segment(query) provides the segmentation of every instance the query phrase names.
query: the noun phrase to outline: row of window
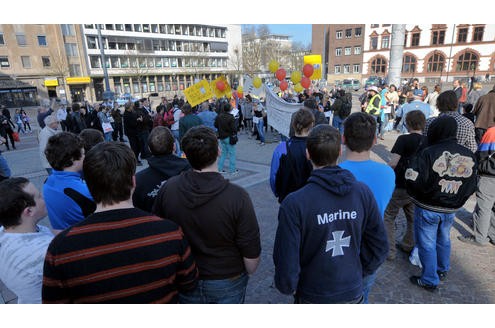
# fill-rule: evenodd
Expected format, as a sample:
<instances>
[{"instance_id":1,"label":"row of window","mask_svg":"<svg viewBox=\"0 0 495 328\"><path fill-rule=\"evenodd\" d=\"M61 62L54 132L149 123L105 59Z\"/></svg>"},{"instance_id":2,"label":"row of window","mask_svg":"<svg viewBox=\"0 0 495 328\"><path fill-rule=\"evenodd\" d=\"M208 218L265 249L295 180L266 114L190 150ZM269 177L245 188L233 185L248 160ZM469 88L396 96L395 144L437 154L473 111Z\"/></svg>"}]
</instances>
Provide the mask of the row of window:
<instances>
[{"instance_id":1,"label":"row of window","mask_svg":"<svg viewBox=\"0 0 495 328\"><path fill-rule=\"evenodd\" d=\"M339 74L344 73L342 74L347 74L351 73L351 65L349 64L345 64L341 65L334 65L334 74ZM360 73L360 64L353 64L352 67L352 73Z\"/></svg>"},{"instance_id":2,"label":"row of window","mask_svg":"<svg viewBox=\"0 0 495 328\"><path fill-rule=\"evenodd\" d=\"M25 34L16 34L15 37L16 37L17 45L20 46L27 46L28 44ZM41 46L45 47L48 45L46 35L37 35L36 38L39 46ZM0 45L4 45L6 44L5 40L4 35L3 33L0 33Z\"/></svg>"},{"instance_id":3,"label":"row of window","mask_svg":"<svg viewBox=\"0 0 495 328\"><path fill-rule=\"evenodd\" d=\"M222 38L226 38L226 28L206 26L196 25L168 24L100 24L100 29L133 32L157 33L164 34L184 35L208 37ZM97 28L96 24L85 24L84 27L88 29L92 29Z\"/></svg>"},{"instance_id":4,"label":"row of window","mask_svg":"<svg viewBox=\"0 0 495 328\"><path fill-rule=\"evenodd\" d=\"M456 61L454 70L457 72L465 72L474 71L478 65L479 59L475 53L466 50ZM440 53L434 53L426 59L426 72L444 72L446 60L445 56ZM388 66L387 61L385 57L379 56L371 62L370 69L372 74L385 74ZM417 57L410 55L403 56L402 71L404 73L413 73L417 72Z\"/></svg>"},{"instance_id":5,"label":"row of window","mask_svg":"<svg viewBox=\"0 0 495 328\"><path fill-rule=\"evenodd\" d=\"M123 68L144 69L149 68L178 67L196 67L200 68L211 67L227 67L227 58L181 57L143 57L121 56L106 56L106 68ZM102 68L101 63L100 56L90 56L90 64L91 68Z\"/></svg>"},{"instance_id":6,"label":"row of window","mask_svg":"<svg viewBox=\"0 0 495 328\"><path fill-rule=\"evenodd\" d=\"M22 67L27 69L32 68L31 60L31 56L20 56ZM9 68L11 67L10 63L9 58L8 56L0 56L0 68ZM45 68L50 68L51 66L51 61L49 56L41 56L42 66Z\"/></svg>"},{"instance_id":7,"label":"row of window","mask_svg":"<svg viewBox=\"0 0 495 328\"><path fill-rule=\"evenodd\" d=\"M345 36L345 38L348 39L352 38L352 35L353 29L351 28L343 30L337 30L336 33L336 39L342 39L343 37L344 34ZM362 28L358 27L360 28L354 28L354 37L358 38L361 37L362 33Z\"/></svg>"},{"instance_id":8,"label":"row of window","mask_svg":"<svg viewBox=\"0 0 495 328\"><path fill-rule=\"evenodd\" d=\"M166 76L149 76L141 78L141 83L139 83L138 78L134 77L133 76L132 81L127 77L113 77L116 94L130 93L132 88L134 94L139 93L156 92L184 90L186 88L194 84L194 77L191 75L177 76L170 75ZM212 80L216 78L216 75L210 75L208 79Z\"/></svg>"},{"instance_id":9,"label":"row of window","mask_svg":"<svg viewBox=\"0 0 495 328\"><path fill-rule=\"evenodd\" d=\"M335 56L340 57L338 56L342 56L342 51L344 48L344 55L347 56L351 55L352 53L352 47L347 47L341 48L343 47L339 47L335 49ZM361 46L354 46L354 55L360 55L361 53Z\"/></svg>"},{"instance_id":10,"label":"row of window","mask_svg":"<svg viewBox=\"0 0 495 328\"><path fill-rule=\"evenodd\" d=\"M196 52L227 52L228 48L228 42L199 42L178 40L158 39L138 39L130 40L127 38L122 38L114 37L111 39L103 38L103 48L113 50L133 50L156 51L173 51ZM94 36L87 36L86 39L88 49L99 49L97 38Z\"/></svg>"}]
</instances>

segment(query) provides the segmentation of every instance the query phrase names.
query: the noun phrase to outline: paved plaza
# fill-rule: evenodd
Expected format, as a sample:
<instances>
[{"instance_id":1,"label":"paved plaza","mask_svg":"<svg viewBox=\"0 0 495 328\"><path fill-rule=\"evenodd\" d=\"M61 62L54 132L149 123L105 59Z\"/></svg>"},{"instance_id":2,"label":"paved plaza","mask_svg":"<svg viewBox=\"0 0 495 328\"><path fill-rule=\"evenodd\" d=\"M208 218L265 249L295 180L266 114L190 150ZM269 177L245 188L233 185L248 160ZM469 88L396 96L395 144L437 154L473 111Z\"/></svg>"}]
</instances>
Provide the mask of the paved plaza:
<instances>
[{"instance_id":1,"label":"paved plaza","mask_svg":"<svg viewBox=\"0 0 495 328\"><path fill-rule=\"evenodd\" d=\"M370 303L387 304L491 304L495 303L495 246L479 247L464 244L457 240L458 235L471 232L471 214L476 200L472 197L458 213L451 234L452 245L451 260L451 270L446 280L442 282L436 292L429 292L412 285L409 281L409 276L420 273L420 269L410 264L406 254L399 252L395 261L387 261L380 267L376 282L370 294ZM274 266L272 259L272 252L277 223L278 203L271 191L268 178L272 153L279 140L277 135L268 130L266 146L259 146L256 141L241 132L237 149L237 163L240 174L231 179L235 183L241 185L249 192L255 207L260 227L262 248L261 260L258 270L250 279L247 291L246 302L252 304L292 303L292 297L280 294L273 285ZM41 168L38 150L37 135L38 125L33 121L34 133L19 136L22 141L16 145L18 150L3 152L15 176L26 176L41 190L47 172ZM391 148L399 134L390 131L373 149L372 159L382 162L388 161ZM16 296L6 289L0 281L0 302L16 303ZM402 212L396 222L399 235L403 233L405 228L405 219ZM35 113L31 110L31 117L35 122ZM48 225L48 219L43 219L42 224Z\"/></svg>"}]
</instances>

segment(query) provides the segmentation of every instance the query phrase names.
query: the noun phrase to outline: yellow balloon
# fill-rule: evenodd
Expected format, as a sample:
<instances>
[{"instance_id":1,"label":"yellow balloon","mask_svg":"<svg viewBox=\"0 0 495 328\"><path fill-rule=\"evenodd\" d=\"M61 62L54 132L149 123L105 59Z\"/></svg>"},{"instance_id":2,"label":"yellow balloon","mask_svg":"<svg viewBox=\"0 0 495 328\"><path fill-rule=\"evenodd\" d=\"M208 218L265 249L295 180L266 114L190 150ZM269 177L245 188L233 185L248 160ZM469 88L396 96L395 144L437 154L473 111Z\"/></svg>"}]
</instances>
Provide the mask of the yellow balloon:
<instances>
[{"instance_id":1,"label":"yellow balloon","mask_svg":"<svg viewBox=\"0 0 495 328\"><path fill-rule=\"evenodd\" d=\"M261 87L262 83L262 81L260 77L255 77L253 80L253 86L258 89L259 88Z\"/></svg>"},{"instance_id":2,"label":"yellow balloon","mask_svg":"<svg viewBox=\"0 0 495 328\"><path fill-rule=\"evenodd\" d=\"M278 70L279 66L279 63L275 60L271 60L269 63L269 68L270 72L274 73Z\"/></svg>"},{"instance_id":3,"label":"yellow balloon","mask_svg":"<svg viewBox=\"0 0 495 328\"><path fill-rule=\"evenodd\" d=\"M304 89L300 83L298 83L294 86L294 90L298 93L302 92Z\"/></svg>"},{"instance_id":4,"label":"yellow balloon","mask_svg":"<svg viewBox=\"0 0 495 328\"><path fill-rule=\"evenodd\" d=\"M299 83L300 82L302 77L301 72L297 71L295 71L291 73L291 81L295 84Z\"/></svg>"},{"instance_id":5,"label":"yellow balloon","mask_svg":"<svg viewBox=\"0 0 495 328\"><path fill-rule=\"evenodd\" d=\"M242 86L238 86L237 88L237 92L239 93L243 93L243 87Z\"/></svg>"}]
</instances>

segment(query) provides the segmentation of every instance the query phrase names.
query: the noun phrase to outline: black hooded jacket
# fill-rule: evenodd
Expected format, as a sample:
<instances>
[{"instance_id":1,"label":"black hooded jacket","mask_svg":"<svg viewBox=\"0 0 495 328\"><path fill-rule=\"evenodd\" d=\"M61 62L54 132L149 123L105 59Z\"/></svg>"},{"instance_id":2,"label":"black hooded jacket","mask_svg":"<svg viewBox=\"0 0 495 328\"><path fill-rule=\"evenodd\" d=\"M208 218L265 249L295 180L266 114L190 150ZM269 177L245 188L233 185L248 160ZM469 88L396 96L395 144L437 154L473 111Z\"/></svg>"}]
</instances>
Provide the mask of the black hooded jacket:
<instances>
[{"instance_id":1,"label":"black hooded jacket","mask_svg":"<svg viewBox=\"0 0 495 328\"><path fill-rule=\"evenodd\" d=\"M474 154L469 149L458 144L456 139L457 129L457 124L454 118L445 115L439 117L432 122L429 128L427 137L428 141L428 146L417 154L410 162L405 174L407 192L412 198L415 205L428 210L444 213L453 213L463 205L476 189L476 160Z\"/></svg>"}]
</instances>

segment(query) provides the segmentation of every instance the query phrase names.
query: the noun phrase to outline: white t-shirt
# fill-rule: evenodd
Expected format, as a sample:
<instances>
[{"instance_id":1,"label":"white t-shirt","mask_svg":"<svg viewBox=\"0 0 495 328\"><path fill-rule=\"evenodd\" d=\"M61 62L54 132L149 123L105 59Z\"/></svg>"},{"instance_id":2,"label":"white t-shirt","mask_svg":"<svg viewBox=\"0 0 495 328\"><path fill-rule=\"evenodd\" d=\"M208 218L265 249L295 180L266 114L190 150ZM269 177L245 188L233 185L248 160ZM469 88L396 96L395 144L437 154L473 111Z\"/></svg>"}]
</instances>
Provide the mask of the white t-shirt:
<instances>
[{"instance_id":1,"label":"white t-shirt","mask_svg":"<svg viewBox=\"0 0 495 328\"><path fill-rule=\"evenodd\" d=\"M182 112L181 110L177 108L174 113L174 119L175 123L171 125L171 130L179 130L179 121L182 116Z\"/></svg>"},{"instance_id":2,"label":"white t-shirt","mask_svg":"<svg viewBox=\"0 0 495 328\"><path fill-rule=\"evenodd\" d=\"M47 249L54 236L48 227L38 225L39 232L33 233L5 233L4 228L0 226L0 279L11 291L17 295L19 304L41 304L41 293L44 261Z\"/></svg>"}]
</instances>

